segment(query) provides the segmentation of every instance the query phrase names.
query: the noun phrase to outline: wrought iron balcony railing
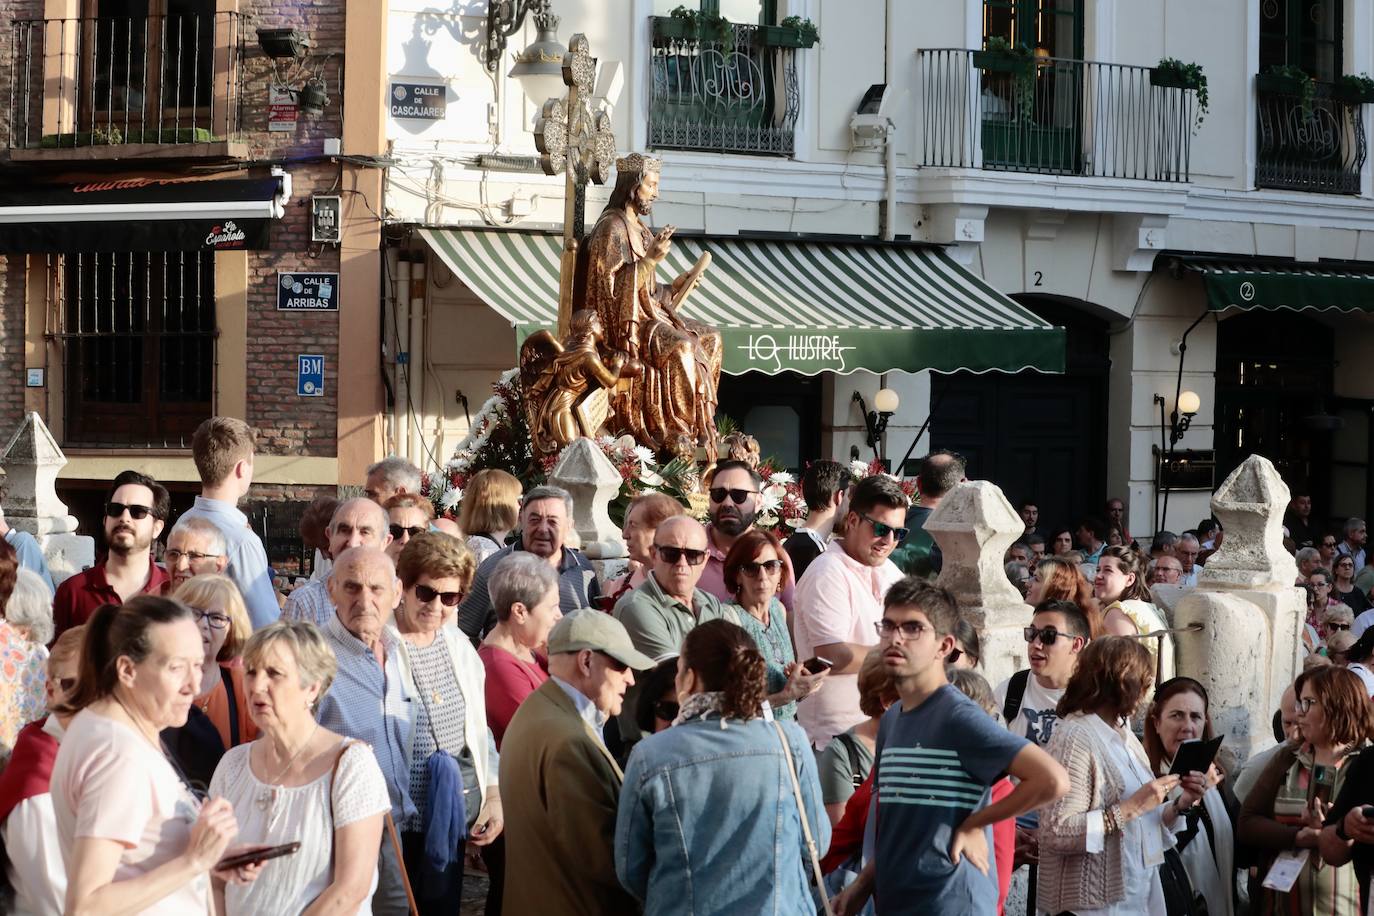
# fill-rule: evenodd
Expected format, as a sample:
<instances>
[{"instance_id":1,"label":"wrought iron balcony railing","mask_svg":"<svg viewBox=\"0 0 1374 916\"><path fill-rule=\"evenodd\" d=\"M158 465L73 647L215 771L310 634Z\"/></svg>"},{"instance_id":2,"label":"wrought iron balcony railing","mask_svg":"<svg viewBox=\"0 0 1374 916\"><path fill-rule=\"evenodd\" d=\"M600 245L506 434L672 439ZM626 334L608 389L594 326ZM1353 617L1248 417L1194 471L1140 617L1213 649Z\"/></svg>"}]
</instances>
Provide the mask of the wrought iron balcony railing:
<instances>
[{"instance_id":1,"label":"wrought iron balcony railing","mask_svg":"<svg viewBox=\"0 0 1374 916\"><path fill-rule=\"evenodd\" d=\"M973 168L1169 182L1187 182L1196 103L1194 90L1177 85L1151 68L1046 57L1033 58L962 49L933 49L919 51L920 100L921 104L919 162L926 166Z\"/></svg>"},{"instance_id":2,"label":"wrought iron balcony railing","mask_svg":"<svg viewBox=\"0 0 1374 916\"><path fill-rule=\"evenodd\" d=\"M654 17L650 57L649 146L653 148L787 156L794 153L794 133L800 102L795 53L803 44L786 32L770 26L733 25L724 36L706 36L672 18Z\"/></svg>"},{"instance_id":3,"label":"wrought iron balcony railing","mask_svg":"<svg viewBox=\"0 0 1374 916\"><path fill-rule=\"evenodd\" d=\"M1339 90L1330 84L1317 83L1305 102L1300 88L1283 79L1262 76L1257 79L1257 119L1258 141L1255 181L1257 187L1337 194L1359 194L1361 189L1361 176L1367 156L1367 143L1363 119L1363 103L1338 98Z\"/></svg>"},{"instance_id":4,"label":"wrought iron balcony railing","mask_svg":"<svg viewBox=\"0 0 1374 916\"><path fill-rule=\"evenodd\" d=\"M7 82L7 116L0 128L4 146L10 149L97 147L133 144L187 144L228 139L240 130L243 82L244 33L241 15L231 11L220 14L15 20L8 27L8 62L0 74Z\"/></svg>"}]
</instances>

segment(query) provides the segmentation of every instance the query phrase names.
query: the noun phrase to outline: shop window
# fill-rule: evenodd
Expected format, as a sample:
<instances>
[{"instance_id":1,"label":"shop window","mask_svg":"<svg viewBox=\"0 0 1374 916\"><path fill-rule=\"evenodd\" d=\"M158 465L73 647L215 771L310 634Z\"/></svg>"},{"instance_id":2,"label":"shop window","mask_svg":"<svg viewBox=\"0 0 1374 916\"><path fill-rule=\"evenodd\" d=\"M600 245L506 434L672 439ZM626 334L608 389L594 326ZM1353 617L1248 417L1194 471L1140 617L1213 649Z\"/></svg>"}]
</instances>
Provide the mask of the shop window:
<instances>
[{"instance_id":1,"label":"shop window","mask_svg":"<svg viewBox=\"0 0 1374 916\"><path fill-rule=\"evenodd\" d=\"M212 412L215 356L214 253L194 252L72 253L61 258L60 287L61 340L64 356L65 441L72 445L103 446L187 447L197 424Z\"/></svg>"}]
</instances>

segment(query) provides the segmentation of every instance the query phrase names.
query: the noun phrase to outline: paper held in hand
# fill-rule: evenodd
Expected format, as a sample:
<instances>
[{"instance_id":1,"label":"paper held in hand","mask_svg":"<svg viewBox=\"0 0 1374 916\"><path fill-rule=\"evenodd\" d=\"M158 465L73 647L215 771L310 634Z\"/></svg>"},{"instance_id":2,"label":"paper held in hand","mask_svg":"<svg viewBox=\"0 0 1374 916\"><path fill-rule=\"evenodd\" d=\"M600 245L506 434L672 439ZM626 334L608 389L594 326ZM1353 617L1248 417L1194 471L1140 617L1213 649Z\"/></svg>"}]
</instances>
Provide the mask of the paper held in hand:
<instances>
[{"instance_id":1,"label":"paper held in hand","mask_svg":"<svg viewBox=\"0 0 1374 916\"><path fill-rule=\"evenodd\" d=\"M1291 892L1303 868L1307 863L1311 854L1311 849L1285 851L1278 856L1263 880L1263 887L1284 893Z\"/></svg>"}]
</instances>

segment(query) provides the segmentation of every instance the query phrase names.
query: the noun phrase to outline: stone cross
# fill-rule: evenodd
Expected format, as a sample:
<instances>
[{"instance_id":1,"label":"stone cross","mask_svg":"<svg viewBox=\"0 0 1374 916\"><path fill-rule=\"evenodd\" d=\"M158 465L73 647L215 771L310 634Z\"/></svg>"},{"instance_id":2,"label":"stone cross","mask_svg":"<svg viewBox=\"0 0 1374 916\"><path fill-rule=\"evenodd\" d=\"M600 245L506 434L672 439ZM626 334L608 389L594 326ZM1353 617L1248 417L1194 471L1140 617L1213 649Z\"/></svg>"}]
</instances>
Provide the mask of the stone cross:
<instances>
[{"instance_id":1,"label":"stone cross","mask_svg":"<svg viewBox=\"0 0 1374 916\"><path fill-rule=\"evenodd\" d=\"M1282 544L1282 516L1290 498L1290 491L1271 462L1262 456L1250 455L1223 483L1211 499L1211 509L1225 531L1223 543L1207 561L1198 577L1198 588L1235 589L1259 589L1292 588L1297 576L1296 562Z\"/></svg>"},{"instance_id":2,"label":"stone cross","mask_svg":"<svg viewBox=\"0 0 1374 916\"><path fill-rule=\"evenodd\" d=\"M988 619L989 611L1009 611L1015 613L1017 626L1024 624L1024 599L1007 578L1003 558L1008 548L1024 532L1025 524L999 488L989 481L970 481L958 485L945 496L927 518L924 527L936 540L943 554L943 565L937 584L953 593L961 608L980 627L997 625L1003 621Z\"/></svg>"},{"instance_id":3,"label":"stone cross","mask_svg":"<svg viewBox=\"0 0 1374 916\"><path fill-rule=\"evenodd\" d=\"M618 496L623 482L622 476L596 443L585 437L580 437L565 448L548 479L551 484L564 488L572 495L574 503L572 524L581 539L583 552L592 559L607 560L625 557L627 553L619 528L611 521L608 511L609 504Z\"/></svg>"}]
</instances>

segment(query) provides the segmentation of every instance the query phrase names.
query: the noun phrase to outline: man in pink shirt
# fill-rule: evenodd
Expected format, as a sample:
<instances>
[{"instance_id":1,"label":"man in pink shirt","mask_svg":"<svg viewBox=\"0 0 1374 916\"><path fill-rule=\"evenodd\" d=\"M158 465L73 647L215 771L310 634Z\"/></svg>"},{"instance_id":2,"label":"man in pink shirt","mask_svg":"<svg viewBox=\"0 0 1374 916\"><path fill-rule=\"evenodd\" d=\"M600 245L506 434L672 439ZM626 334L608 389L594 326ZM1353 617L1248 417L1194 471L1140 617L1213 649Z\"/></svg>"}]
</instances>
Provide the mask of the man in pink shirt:
<instances>
[{"instance_id":1,"label":"man in pink shirt","mask_svg":"<svg viewBox=\"0 0 1374 916\"><path fill-rule=\"evenodd\" d=\"M717 464L709 487L707 561L697 587L723 602L734 602L737 598L724 584L724 560L738 538L753 527L758 515L762 477L744 461L726 460ZM793 607L795 580L789 559L784 554L782 586L779 599L790 615Z\"/></svg>"},{"instance_id":2,"label":"man in pink shirt","mask_svg":"<svg viewBox=\"0 0 1374 916\"><path fill-rule=\"evenodd\" d=\"M896 479L882 474L865 478L854 488L842 528L843 540L832 542L821 556L813 561L797 586L793 628L798 661L820 656L834 664L820 690L798 706L798 720L817 750L824 749L834 737L867 718L860 708L857 675L868 652L880 641L875 627L882 617L884 596L891 585L902 578L901 572L888 556L907 533L903 526L909 502Z\"/></svg>"}]
</instances>

